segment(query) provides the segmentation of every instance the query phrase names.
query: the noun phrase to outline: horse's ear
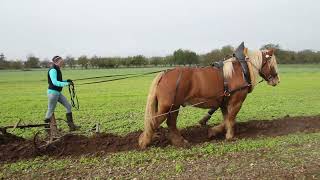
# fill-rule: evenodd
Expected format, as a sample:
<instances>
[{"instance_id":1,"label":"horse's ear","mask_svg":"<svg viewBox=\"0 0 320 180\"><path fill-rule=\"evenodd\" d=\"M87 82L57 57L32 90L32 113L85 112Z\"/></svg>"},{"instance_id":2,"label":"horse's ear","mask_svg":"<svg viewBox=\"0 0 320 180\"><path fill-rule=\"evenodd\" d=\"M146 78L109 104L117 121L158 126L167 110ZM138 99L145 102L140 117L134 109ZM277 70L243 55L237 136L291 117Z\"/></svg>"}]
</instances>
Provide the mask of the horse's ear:
<instances>
[{"instance_id":1,"label":"horse's ear","mask_svg":"<svg viewBox=\"0 0 320 180\"><path fill-rule=\"evenodd\" d=\"M244 51L243 52L246 57L248 57L248 48L244 48Z\"/></svg>"},{"instance_id":2,"label":"horse's ear","mask_svg":"<svg viewBox=\"0 0 320 180\"><path fill-rule=\"evenodd\" d=\"M274 48L270 48L269 50L268 48L268 53L271 57L275 52L275 49Z\"/></svg>"}]
</instances>

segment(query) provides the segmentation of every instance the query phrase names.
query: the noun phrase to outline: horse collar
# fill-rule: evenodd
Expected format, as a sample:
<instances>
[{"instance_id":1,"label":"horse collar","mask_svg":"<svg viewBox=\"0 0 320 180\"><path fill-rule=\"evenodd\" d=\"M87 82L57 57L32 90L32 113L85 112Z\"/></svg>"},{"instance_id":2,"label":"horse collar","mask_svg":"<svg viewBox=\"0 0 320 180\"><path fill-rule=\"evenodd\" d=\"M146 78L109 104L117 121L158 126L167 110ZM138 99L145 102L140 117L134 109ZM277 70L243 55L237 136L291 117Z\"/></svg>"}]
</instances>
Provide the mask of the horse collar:
<instances>
[{"instance_id":1,"label":"horse collar","mask_svg":"<svg viewBox=\"0 0 320 180\"><path fill-rule=\"evenodd\" d=\"M235 51L233 55L236 59L237 60L240 62L242 69L244 77L247 83L250 84L252 83L250 75L250 71L246 60L246 53L245 55L246 49L244 45L244 42L242 42ZM249 90L249 94L251 91L253 90Z\"/></svg>"}]
</instances>

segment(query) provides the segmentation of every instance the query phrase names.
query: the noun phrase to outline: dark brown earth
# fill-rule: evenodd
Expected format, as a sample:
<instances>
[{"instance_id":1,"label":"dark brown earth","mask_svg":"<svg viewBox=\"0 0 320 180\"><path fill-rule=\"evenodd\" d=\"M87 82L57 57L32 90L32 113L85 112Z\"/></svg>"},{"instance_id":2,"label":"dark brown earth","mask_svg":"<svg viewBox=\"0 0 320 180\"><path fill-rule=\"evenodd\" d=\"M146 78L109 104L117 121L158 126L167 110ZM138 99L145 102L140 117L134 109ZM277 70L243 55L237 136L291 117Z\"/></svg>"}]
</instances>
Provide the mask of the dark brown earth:
<instances>
[{"instance_id":1,"label":"dark brown earth","mask_svg":"<svg viewBox=\"0 0 320 180\"><path fill-rule=\"evenodd\" d=\"M7 144L15 142L24 141L24 139L22 138L9 133L4 134L0 133L0 145Z\"/></svg>"},{"instance_id":2,"label":"dark brown earth","mask_svg":"<svg viewBox=\"0 0 320 180\"><path fill-rule=\"evenodd\" d=\"M27 140L11 135L0 135L0 161L15 161L21 159L25 159L43 155L56 156L66 156L70 155L74 156L85 155L102 155L108 153L133 150L139 150L137 140L141 132L141 130L127 134L126 136L120 136L113 134L97 134L90 137L79 135L67 135L59 141L44 151L40 152L35 150L32 140ZM236 138L242 139L243 138L250 138L269 137L280 136L299 132L310 133L320 131L320 116L306 117L288 117L290 116L279 119L271 120L254 120L246 122L236 123ZM198 144L210 141L207 137L207 131L210 126L203 127L197 126L192 126L181 130L182 135L192 144ZM153 146L160 147L165 147L170 144L166 137L168 133L167 128L159 128L159 138L154 141ZM223 139L223 135L217 137L218 141Z\"/></svg>"}]
</instances>

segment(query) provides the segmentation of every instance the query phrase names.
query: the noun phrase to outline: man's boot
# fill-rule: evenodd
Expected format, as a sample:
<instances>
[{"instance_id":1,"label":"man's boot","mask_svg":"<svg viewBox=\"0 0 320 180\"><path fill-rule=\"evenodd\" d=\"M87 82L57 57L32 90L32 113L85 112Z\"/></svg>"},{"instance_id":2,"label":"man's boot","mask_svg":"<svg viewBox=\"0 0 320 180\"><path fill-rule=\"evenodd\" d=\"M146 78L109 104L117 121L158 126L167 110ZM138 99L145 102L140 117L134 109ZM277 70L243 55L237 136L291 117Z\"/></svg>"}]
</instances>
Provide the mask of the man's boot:
<instances>
[{"instance_id":1,"label":"man's boot","mask_svg":"<svg viewBox=\"0 0 320 180\"><path fill-rule=\"evenodd\" d=\"M74 124L73 119L72 112L68 113L66 113L67 123L69 127L69 128L70 131L74 131L79 130L81 126L78 126Z\"/></svg>"}]
</instances>

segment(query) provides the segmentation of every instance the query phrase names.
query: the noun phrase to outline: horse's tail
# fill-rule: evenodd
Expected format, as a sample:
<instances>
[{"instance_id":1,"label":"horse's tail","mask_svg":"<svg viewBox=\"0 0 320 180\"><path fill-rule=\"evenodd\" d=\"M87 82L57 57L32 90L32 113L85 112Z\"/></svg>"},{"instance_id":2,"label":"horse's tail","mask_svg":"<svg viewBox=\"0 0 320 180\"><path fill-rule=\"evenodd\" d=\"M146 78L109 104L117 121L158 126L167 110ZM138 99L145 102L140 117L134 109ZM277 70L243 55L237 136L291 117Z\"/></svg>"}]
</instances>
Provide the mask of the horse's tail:
<instances>
[{"instance_id":1,"label":"horse's tail","mask_svg":"<svg viewBox=\"0 0 320 180\"><path fill-rule=\"evenodd\" d=\"M154 117L158 110L158 101L156 96L156 92L157 86L162 77L164 73L163 71L156 76L151 84L149 91L149 92L146 105L145 111L145 130L147 130L146 128L151 128L150 125L152 125L155 118Z\"/></svg>"},{"instance_id":2,"label":"horse's tail","mask_svg":"<svg viewBox=\"0 0 320 180\"><path fill-rule=\"evenodd\" d=\"M158 101L156 96L156 92L157 86L162 77L164 73L165 72L160 72L154 79L152 83L151 84L148 96L145 110L144 129L144 133L141 134L139 140L139 144L141 148L145 148L147 144L151 141L153 130L154 125L156 120L155 119L154 117L158 110Z\"/></svg>"}]
</instances>

